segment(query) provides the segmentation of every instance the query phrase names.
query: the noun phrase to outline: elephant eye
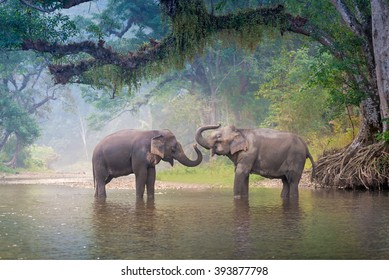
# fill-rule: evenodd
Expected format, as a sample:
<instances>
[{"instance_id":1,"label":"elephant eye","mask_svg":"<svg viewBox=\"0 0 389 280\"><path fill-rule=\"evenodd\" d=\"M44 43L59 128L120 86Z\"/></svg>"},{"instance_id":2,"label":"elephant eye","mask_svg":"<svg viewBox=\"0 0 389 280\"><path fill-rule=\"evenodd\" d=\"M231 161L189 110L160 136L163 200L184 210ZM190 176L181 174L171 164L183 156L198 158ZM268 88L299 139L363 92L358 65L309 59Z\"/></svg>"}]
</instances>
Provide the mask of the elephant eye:
<instances>
[{"instance_id":1,"label":"elephant eye","mask_svg":"<svg viewBox=\"0 0 389 280\"><path fill-rule=\"evenodd\" d=\"M222 138L221 137L221 134L217 134L216 137L218 139Z\"/></svg>"}]
</instances>

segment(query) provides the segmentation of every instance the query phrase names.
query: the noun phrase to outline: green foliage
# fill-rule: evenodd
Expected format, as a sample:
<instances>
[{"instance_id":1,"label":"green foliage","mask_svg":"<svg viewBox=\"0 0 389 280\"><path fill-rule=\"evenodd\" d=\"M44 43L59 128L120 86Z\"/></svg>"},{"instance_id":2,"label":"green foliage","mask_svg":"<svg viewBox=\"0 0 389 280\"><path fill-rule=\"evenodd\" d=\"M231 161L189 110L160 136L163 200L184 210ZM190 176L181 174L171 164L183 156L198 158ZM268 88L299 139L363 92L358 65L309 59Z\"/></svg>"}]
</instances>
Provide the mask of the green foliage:
<instances>
[{"instance_id":1,"label":"green foliage","mask_svg":"<svg viewBox=\"0 0 389 280\"><path fill-rule=\"evenodd\" d=\"M49 14L43 14L20 3L20 1L10 0L2 4L1 3L0 16L0 49L18 49L24 40L34 40L43 39L52 42L64 42L77 33L74 23L66 16L59 13Z\"/></svg>"},{"instance_id":2,"label":"green foliage","mask_svg":"<svg viewBox=\"0 0 389 280\"><path fill-rule=\"evenodd\" d=\"M348 105L353 105L358 106L366 97L367 89L365 85L369 84L369 74L366 63L367 61L366 55L371 55L363 52L363 47L364 42L359 38L343 23L340 15L335 8L331 1L312 1L308 3L294 0L289 0L285 3L288 11L307 19L316 26L316 30L327 34L334 42L328 46L320 46L320 52L316 55L317 61L315 66L317 72L315 82L330 91L332 100L331 107L342 108ZM370 24L366 22L371 16L370 1L346 1L347 6L350 10L361 22L361 24ZM332 48L343 55L337 57L330 55L328 50ZM315 33L312 37L315 39Z\"/></svg>"},{"instance_id":3,"label":"green foliage","mask_svg":"<svg viewBox=\"0 0 389 280\"><path fill-rule=\"evenodd\" d=\"M383 131L382 133L378 133L376 136L376 139L379 141L383 141L387 143L389 143L389 131ZM388 126L389 124L389 119L383 119L382 121L387 123Z\"/></svg>"},{"instance_id":4,"label":"green foliage","mask_svg":"<svg viewBox=\"0 0 389 280\"><path fill-rule=\"evenodd\" d=\"M96 38L100 40L103 39L104 36L102 31L97 24L94 24L93 22L89 24L86 29L87 32L90 33L92 38Z\"/></svg>"},{"instance_id":5,"label":"green foliage","mask_svg":"<svg viewBox=\"0 0 389 280\"><path fill-rule=\"evenodd\" d=\"M0 173L5 173L16 174L18 171L12 168L10 168L6 166L4 166L0 161ZM1 157L0 155L0 159L1 161Z\"/></svg>"},{"instance_id":6,"label":"green foliage","mask_svg":"<svg viewBox=\"0 0 389 280\"><path fill-rule=\"evenodd\" d=\"M58 155L54 150L52 147L43 146L32 145L28 147L27 151L29 156L24 160L24 164L26 169L30 171L45 171L49 169L50 169L50 165L58 159Z\"/></svg>"},{"instance_id":7,"label":"green foliage","mask_svg":"<svg viewBox=\"0 0 389 280\"><path fill-rule=\"evenodd\" d=\"M329 130L328 124L329 119L324 118L328 113L327 104L328 106L329 93L323 88L317 85L315 81L317 74L315 65L317 61L310 53L310 49L303 48L295 51L291 51L284 49L279 57L274 57L272 65L267 72L265 76L266 82L263 84L258 92L258 96L270 100L270 116L265 120L264 125L268 127L276 127L282 130L286 130L307 136L314 131L318 131Z\"/></svg>"},{"instance_id":8,"label":"green foliage","mask_svg":"<svg viewBox=\"0 0 389 280\"><path fill-rule=\"evenodd\" d=\"M389 143L389 131L385 131L381 133L377 133L376 137L377 141L383 141L387 143Z\"/></svg>"},{"instance_id":9,"label":"green foliage","mask_svg":"<svg viewBox=\"0 0 389 280\"><path fill-rule=\"evenodd\" d=\"M19 151L17 159L17 165L19 169L21 168L30 171L46 171L50 169L50 165L58 159L58 154L51 147L43 146L32 145L27 147L23 147L21 151ZM17 171L12 168L7 167L1 164L1 162L5 162L9 160L9 154L12 154L14 152L16 143L14 138L8 142L6 146L0 153L0 172L13 173Z\"/></svg>"},{"instance_id":10,"label":"green foliage","mask_svg":"<svg viewBox=\"0 0 389 280\"><path fill-rule=\"evenodd\" d=\"M127 48L122 50L135 50L135 46L139 46L145 42L148 42L150 38L159 39L164 36L166 31L161 24L161 16L160 9L156 1L144 0L135 0L131 1L121 0L109 0L106 9L101 13L94 16L102 33L106 36L115 35L115 37L123 39L128 38L127 43Z\"/></svg>"},{"instance_id":11,"label":"green foliage","mask_svg":"<svg viewBox=\"0 0 389 280\"><path fill-rule=\"evenodd\" d=\"M237 12L230 21L231 28L225 32L215 33L215 24L203 0L177 1L174 17L164 18L165 24L161 26L160 8L155 1L109 1L107 8L104 12L94 18L97 23L84 21L83 26L89 26L89 34L95 34L91 37L103 38L115 50L122 52L134 51L135 49L142 50L152 38L160 38L166 35L166 31L172 31L162 42L166 46L156 61L140 63L135 70L127 71L118 66L97 66L82 77L81 82L106 87L110 90L110 83L114 85L114 90L127 88L129 94L138 88L141 80L153 78L173 68L179 70L183 69L187 62L205 54L206 47L223 40L223 44L228 44L232 41L236 42L245 49L254 50L263 34L278 24L277 20L271 23L257 15L255 19L247 19L246 10ZM237 2L230 5L221 5L229 8L217 10L221 14L232 7L244 7ZM169 13L165 6L161 3L163 13ZM125 31L132 27L132 38L130 31ZM111 38L119 38L119 40L111 40ZM271 26L270 29L265 26Z\"/></svg>"},{"instance_id":12,"label":"green foliage","mask_svg":"<svg viewBox=\"0 0 389 280\"><path fill-rule=\"evenodd\" d=\"M35 54L31 52L0 52L0 58L2 62L0 65L0 79L2 83L0 85L0 151L3 151L3 161L7 162L15 158L19 166L23 165L24 158L29 155L24 153L24 149L36 141L40 135L40 128L38 122L39 118L46 116L49 111L46 103L48 102L49 86L44 81L42 73L44 67L47 65L44 57Z\"/></svg>"},{"instance_id":13,"label":"green foliage","mask_svg":"<svg viewBox=\"0 0 389 280\"><path fill-rule=\"evenodd\" d=\"M311 65L311 69L315 74L315 79L311 80L311 84L320 86L327 89L331 96L330 108L336 108L333 112L339 111L346 106L351 105L358 106L365 97L366 93L361 91L358 85L347 79L347 72L354 72L350 68L350 66L355 64L355 62L351 62L347 59L340 61L336 59L320 47L318 50L319 51L315 56L315 64Z\"/></svg>"},{"instance_id":14,"label":"green foliage","mask_svg":"<svg viewBox=\"0 0 389 280\"><path fill-rule=\"evenodd\" d=\"M386 132L379 133L376 135L376 139L379 141L384 141L388 143L389 143L389 133L388 131L384 131Z\"/></svg>"},{"instance_id":15,"label":"green foliage","mask_svg":"<svg viewBox=\"0 0 389 280\"><path fill-rule=\"evenodd\" d=\"M9 96L0 90L0 130L4 133L15 133L18 137L22 145L27 145L31 144L36 140L39 135L39 127L35 119L34 119L28 114L24 108L23 108Z\"/></svg>"},{"instance_id":16,"label":"green foliage","mask_svg":"<svg viewBox=\"0 0 389 280\"><path fill-rule=\"evenodd\" d=\"M109 0L105 10L98 14L94 14L92 18L87 18L79 16L75 19L78 28L84 30L82 36L95 41L103 39L106 45L114 51L125 54L144 48L150 40L158 39L165 35L166 31L161 24L160 9L157 3L152 0L119 1ZM135 69L130 71L123 70L119 65L98 65L81 76L79 82L96 87L96 88L110 93L112 97L122 94L132 95L137 90L144 79L158 75L165 68L165 64L156 62L149 66L147 66L147 59Z\"/></svg>"}]
</instances>

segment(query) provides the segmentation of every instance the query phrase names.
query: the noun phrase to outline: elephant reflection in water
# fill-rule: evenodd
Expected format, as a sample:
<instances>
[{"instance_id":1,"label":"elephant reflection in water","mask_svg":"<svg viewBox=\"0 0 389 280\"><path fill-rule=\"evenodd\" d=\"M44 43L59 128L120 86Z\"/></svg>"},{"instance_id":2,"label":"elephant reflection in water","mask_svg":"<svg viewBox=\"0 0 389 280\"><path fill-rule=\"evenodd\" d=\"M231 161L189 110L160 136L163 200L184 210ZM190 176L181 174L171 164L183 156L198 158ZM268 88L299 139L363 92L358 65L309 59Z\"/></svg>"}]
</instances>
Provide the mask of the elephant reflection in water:
<instances>
[{"instance_id":1,"label":"elephant reflection in water","mask_svg":"<svg viewBox=\"0 0 389 280\"><path fill-rule=\"evenodd\" d=\"M119 203L95 200L93 204L93 210L91 223L92 227L92 235L94 239L92 243L95 245L98 256L91 256L108 259L133 259L142 257L142 248L148 242L153 242L155 236L158 231L158 219L156 215L155 199L136 199L135 204Z\"/></svg>"},{"instance_id":2,"label":"elephant reflection in water","mask_svg":"<svg viewBox=\"0 0 389 280\"><path fill-rule=\"evenodd\" d=\"M189 167L193 167L199 165L202 160L202 155L195 144L194 147L197 154L197 159L191 160L186 156L181 145L171 131L167 130L154 130L146 131L130 129L125 129L107 136L95 147L92 160L95 191L95 198L106 199L106 185L114 178L127 175L134 173L136 182L136 197L139 199L143 197L146 185L147 189L147 196L153 199L156 173L155 166L162 160L168 162L173 166L174 158L182 164Z\"/></svg>"},{"instance_id":3,"label":"elephant reflection in water","mask_svg":"<svg viewBox=\"0 0 389 280\"><path fill-rule=\"evenodd\" d=\"M250 205L248 197L244 199L234 199L233 226L233 239L235 243L232 259L251 259L255 258L269 259L273 258L278 259L283 259L292 254L300 255L298 257L304 257L301 253L301 242L304 242L304 231L303 220L304 216L300 207L298 199L291 199L283 200L281 208L277 202L270 206L265 203L257 203Z\"/></svg>"},{"instance_id":4,"label":"elephant reflection in water","mask_svg":"<svg viewBox=\"0 0 389 280\"><path fill-rule=\"evenodd\" d=\"M250 238L251 224L250 208L248 199L244 199L238 200L234 199L234 213L233 218L234 222L234 226L233 230L235 246L234 247L233 258L237 258L241 259L243 258L248 259L254 253L251 251L255 250L252 238Z\"/></svg>"}]
</instances>

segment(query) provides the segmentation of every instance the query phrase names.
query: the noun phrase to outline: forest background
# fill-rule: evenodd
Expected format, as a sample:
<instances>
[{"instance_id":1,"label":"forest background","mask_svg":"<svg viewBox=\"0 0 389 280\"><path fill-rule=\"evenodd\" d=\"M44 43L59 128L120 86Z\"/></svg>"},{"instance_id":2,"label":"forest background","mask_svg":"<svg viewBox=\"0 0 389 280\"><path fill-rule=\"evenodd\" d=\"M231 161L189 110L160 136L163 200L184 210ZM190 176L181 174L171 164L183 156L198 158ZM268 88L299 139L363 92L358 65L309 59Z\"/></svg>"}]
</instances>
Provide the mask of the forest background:
<instances>
[{"instance_id":1,"label":"forest background","mask_svg":"<svg viewBox=\"0 0 389 280\"><path fill-rule=\"evenodd\" d=\"M224 125L232 124L238 127L267 127L297 133L306 141L316 160L323 154L333 154L353 142L360 135L362 102L367 95L348 78L350 72L367 71L359 50L363 42L346 29L344 19L336 10L336 3L343 3L361 18L372 12L369 1L275 1L254 0L236 1L230 0L188 1L188 6L204 4L209 13L220 15L252 10L265 6L277 12L283 6L303 22L307 17L318 26L325 26L337 40L337 47L346 53L355 54L340 60L330 47L319 40L277 28L277 23L267 24L262 28L241 23L241 30L231 30L208 36L207 41L192 43L201 47L183 47L170 56L167 63L151 62L152 67L143 67L131 73L113 64L99 64L63 82L61 75L53 76L55 65L73 65L89 57L88 44L83 45L86 51L72 52L70 46L67 54L62 46L87 42L106 50L131 56L160 44L176 27L163 3L172 1L138 0L128 1L25 1L7 0L0 3L1 40L0 46L0 171L13 172L19 168L38 171L49 169L90 172L91 154L96 143L106 135L123 128L157 129L169 128L189 152L194 141L194 133L200 125L220 123ZM207 153L201 168L190 169L178 166L166 173L159 172L159 178L184 180L186 174L194 180L202 180L211 169L214 180L233 177L232 167L227 160L221 157L211 160ZM385 129L374 135L378 141L386 138ZM66 2L80 2L72 8L65 7Z\"/></svg>"}]
</instances>

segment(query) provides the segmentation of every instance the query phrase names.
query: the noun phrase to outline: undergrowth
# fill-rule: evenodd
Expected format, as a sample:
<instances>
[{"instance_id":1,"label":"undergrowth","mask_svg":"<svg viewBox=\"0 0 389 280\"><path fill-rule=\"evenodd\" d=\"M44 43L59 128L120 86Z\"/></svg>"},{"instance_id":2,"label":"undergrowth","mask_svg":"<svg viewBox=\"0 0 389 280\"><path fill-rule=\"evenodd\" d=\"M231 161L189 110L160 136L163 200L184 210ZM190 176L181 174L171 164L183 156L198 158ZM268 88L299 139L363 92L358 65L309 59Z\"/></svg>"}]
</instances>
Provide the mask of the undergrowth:
<instances>
[{"instance_id":1,"label":"undergrowth","mask_svg":"<svg viewBox=\"0 0 389 280\"><path fill-rule=\"evenodd\" d=\"M15 174L19 171L16 169L10 168L6 166L5 166L2 164L0 164L0 173L4 173Z\"/></svg>"}]
</instances>

